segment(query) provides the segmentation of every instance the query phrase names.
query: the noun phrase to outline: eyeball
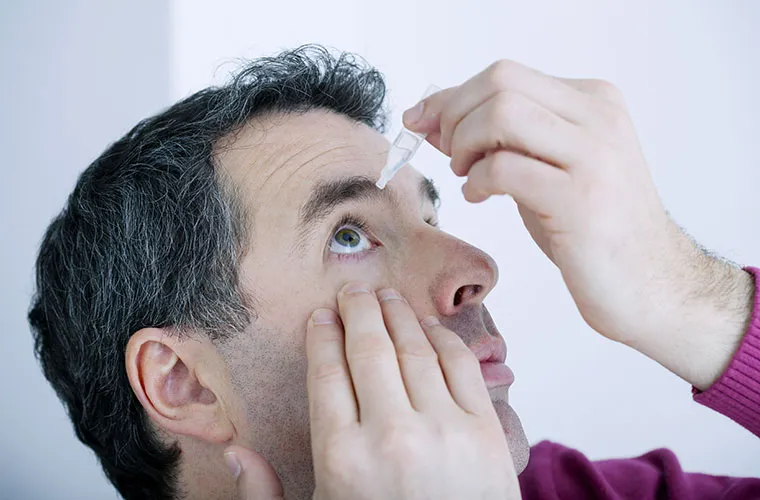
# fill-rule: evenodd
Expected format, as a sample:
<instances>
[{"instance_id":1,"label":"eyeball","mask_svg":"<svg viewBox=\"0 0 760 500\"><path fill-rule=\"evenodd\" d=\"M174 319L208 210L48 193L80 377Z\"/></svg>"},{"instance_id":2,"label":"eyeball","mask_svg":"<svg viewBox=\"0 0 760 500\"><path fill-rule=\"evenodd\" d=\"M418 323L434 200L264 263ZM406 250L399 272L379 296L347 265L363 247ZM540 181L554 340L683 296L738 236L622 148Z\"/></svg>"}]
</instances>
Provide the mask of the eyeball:
<instances>
[{"instance_id":1,"label":"eyeball","mask_svg":"<svg viewBox=\"0 0 760 500\"><path fill-rule=\"evenodd\" d=\"M372 247L368 238L358 229L348 226L344 226L335 232L330 242L329 250L334 253L344 254L357 253L367 250Z\"/></svg>"}]
</instances>

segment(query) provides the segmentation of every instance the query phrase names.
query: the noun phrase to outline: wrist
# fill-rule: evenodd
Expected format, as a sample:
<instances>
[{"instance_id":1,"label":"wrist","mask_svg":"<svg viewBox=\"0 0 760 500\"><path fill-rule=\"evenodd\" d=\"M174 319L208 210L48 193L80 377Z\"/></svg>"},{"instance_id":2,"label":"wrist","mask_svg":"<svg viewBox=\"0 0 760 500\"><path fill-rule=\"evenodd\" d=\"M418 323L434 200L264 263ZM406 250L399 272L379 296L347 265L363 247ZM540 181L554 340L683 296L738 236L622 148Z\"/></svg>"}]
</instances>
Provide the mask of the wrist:
<instances>
[{"instance_id":1,"label":"wrist","mask_svg":"<svg viewBox=\"0 0 760 500\"><path fill-rule=\"evenodd\" d=\"M753 310L754 279L751 274L736 266L710 255L679 230L678 252L674 252L676 259L662 259L670 262L663 275L668 277L649 293L648 308L651 313L643 319L637 332L629 332L624 343L653 359L701 390L705 390L723 373L740 344L749 324Z\"/></svg>"}]
</instances>

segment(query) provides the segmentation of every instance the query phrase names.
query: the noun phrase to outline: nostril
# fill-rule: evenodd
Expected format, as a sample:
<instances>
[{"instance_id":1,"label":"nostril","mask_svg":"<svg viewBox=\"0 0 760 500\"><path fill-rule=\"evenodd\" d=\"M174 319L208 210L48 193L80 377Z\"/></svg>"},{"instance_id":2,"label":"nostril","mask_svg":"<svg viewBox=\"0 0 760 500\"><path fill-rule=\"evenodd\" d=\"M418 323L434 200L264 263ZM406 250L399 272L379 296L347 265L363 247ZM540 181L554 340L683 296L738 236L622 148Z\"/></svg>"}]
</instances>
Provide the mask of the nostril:
<instances>
[{"instance_id":1,"label":"nostril","mask_svg":"<svg viewBox=\"0 0 760 500\"><path fill-rule=\"evenodd\" d=\"M464 293L464 287L460 287L455 293L454 300L454 307L459 306L462 301L462 297Z\"/></svg>"},{"instance_id":2,"label":"nostril","mask_svg":"<svg viewBox=\"0 0 760 500\"><path fill-rule=\"evenodd\" d=\"M482 289L482 285L469 285L458 288L455 293L453 301L453 305L456 307L466 300L470 298L478 295Z\"/></svg>"}]
</instances>

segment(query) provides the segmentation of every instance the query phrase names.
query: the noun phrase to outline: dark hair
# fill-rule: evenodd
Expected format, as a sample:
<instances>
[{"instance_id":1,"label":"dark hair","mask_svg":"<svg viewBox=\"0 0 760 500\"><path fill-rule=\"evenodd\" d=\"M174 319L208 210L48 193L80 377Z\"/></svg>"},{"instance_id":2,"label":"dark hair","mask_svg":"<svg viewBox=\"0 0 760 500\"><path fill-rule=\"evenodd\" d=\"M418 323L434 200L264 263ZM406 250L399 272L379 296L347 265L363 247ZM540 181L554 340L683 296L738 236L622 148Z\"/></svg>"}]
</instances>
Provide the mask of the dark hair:
<instances>
[{"instance_id":1,"label":"dark hair","mask_svg":"<svg viewBox=\"0 0 760 500\"><path fill-rule=\"evenodd\" d=\"M384 110L385 87L382 75L353 54L335 54L319 46L311 45L247 63L225 86L207 88L142 121L110 147L82 173L62 212L53 220L45 233L36 264L36 291L29 314L37 356L48 379L66 408L78 438L97 454L108 478L126 499L182 497L176 480L181 450L176 443L166 445L159 439L132 391L126 375L124 353L130 335L144 327L168 328L179 335L192 331L204 332L216 341L245 328L253 311L238 282L238 264L247 238L245 216L237 197L216 171L214 156L216 143L245 125L252 117L272 113L302 113L316 109L330 110L384 132L386 117Z\"/></svg>"}]
</instances>

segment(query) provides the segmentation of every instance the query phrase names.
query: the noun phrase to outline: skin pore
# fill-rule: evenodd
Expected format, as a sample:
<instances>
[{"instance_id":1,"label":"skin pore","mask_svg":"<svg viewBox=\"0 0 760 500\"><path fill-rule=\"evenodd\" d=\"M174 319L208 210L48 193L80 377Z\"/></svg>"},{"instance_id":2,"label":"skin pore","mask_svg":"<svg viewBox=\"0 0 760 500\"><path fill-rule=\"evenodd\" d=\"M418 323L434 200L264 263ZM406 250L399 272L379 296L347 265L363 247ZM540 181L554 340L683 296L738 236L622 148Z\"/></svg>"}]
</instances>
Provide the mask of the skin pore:
<instances>
[{"instance_id":1,"label":"skin pore","mask_svg":"<svg viewBox=\"0 0 760 500\"><path fill-rule=\"evenodd\" d=\"M274 467L282 482L286 498L311 498L315 484L312 469L304 339L307 321L314 310L323 307L337 310L336 294L347 281L365 281L375 288L393 287L406 298L419 319L434 314L472 348L500 336L482 302L498 280L497 266L486 254L436 228L436 192L430 183L411 167L403 168L383 192L373 186L382 166L389 143L373 129L328 111L312 111L301 114L278 115L257 119L219 145L216 162L226 180L243 201L248 217L249 243L241 262L241 281L256 314L246 330L229 340L216 344L200 339L187 359L203 359L189 373L222 372L199 383L212 394L216 410L201 430L170 432L184 451L181 481L189 498L228 498L235 486L221 459L224 446L236 443L256 450ZM507 386L488 389L505 431L518 473L527 465L528 445L517 416L508 404ZM213 434L206 429L229 429L229 433ZM187 349L177 343L176 351Z\"/></svg>"}]
</instances>

